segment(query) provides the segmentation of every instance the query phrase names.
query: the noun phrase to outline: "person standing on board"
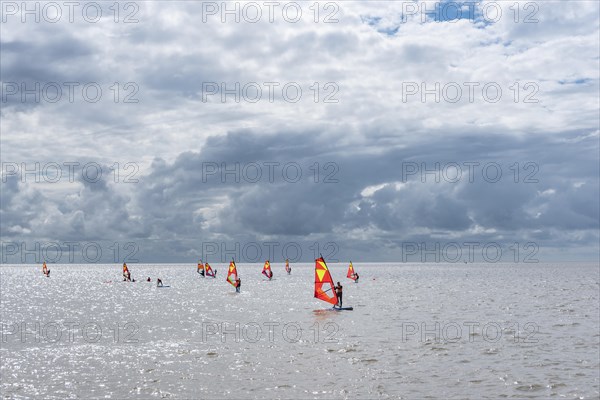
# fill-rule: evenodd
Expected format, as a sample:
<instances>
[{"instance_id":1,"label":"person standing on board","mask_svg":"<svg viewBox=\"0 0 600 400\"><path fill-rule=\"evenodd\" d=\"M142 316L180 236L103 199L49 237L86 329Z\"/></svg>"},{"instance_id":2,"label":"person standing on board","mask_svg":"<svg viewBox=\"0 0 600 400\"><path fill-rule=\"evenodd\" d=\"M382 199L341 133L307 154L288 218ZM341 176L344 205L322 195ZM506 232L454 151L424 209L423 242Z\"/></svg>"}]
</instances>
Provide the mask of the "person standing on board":
<instances>
[{"instance_id":1,"label":"person standing on board","mask_svg":"<svg viewBox=\"0 0 600 400\"><path fill-rule=\"evenodd\" d=\"M359 277L358 273L356 273L354 274L355 282L356 283L358 283Z\"/></svg>"},{"instance_id":2,"label":"person standing on board","mask_svg":"<svg viewBox=\"0 0 600 400\"><path fill-rule=\"evenodd\" d=\"M236 282L236 286L235 286L237 294L238 293L240 293L241 287L241 278L239 277L237 277Z\"/></svg>"},{"instance_id":3,"label":"person standing on board","mask_svg":"<svg viewBox=\"0 0 600 400\"><path fill-rule=\"evenodd\" d=\"M336 294L338 298L338 305L341 309L342 307L342 302L343 290L343 286L339 283L341 282L337 282L337 286L335 288Z\"/></svg>"},{"instance_id":4,"label":"person standing on board","mask_svg":"<svg viewBox=\"0 0 600 400\"><path fill-rule=\"evenodd\" d=\"M157 287L162 287L163 285L162 280L159 278L157 278Z\"/></svg>"}]
</instances>

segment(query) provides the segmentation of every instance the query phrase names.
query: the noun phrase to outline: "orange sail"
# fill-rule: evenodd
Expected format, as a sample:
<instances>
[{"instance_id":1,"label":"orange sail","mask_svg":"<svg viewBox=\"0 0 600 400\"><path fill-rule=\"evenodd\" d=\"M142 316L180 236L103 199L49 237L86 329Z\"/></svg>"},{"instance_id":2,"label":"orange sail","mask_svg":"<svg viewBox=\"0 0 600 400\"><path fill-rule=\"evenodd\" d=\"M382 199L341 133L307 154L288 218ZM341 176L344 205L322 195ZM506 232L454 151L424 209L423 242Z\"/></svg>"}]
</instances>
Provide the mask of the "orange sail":
<instances>
[{"instance_id":1,"label":"orange sail","mask_svg":"<svg viewBox=\"0 0 600 400\"><path fill-rule=\"evenodd\" d=\"M125 262L123 265L123 274L128 273L129 271L127 266Z\"/></svg>"},{"instance_id":2,"label":"orange sail","mask_svg":"<svg viewBox=\"0 0 600 400\"><path fill-rule=\"evenodd\" d=\"M230 283L232 286L236 287L237 285L236 280L237 282L238 275L236 266L234 261L232 260L230 263L228 273L226 279L226 281Z\"/></svg>"},{"instance_id":3,"label":"orange sail","mask_svg":"<svg viewBox=\"0 0 600 400\"><path fill-rule=\"evenodd\" d=\"M348 278L355 281L356 279L356 277L352 262L350 262L350 264L348 268L347 277Z\"/></svg>"},{"instance_id":4,"label":"orange sail","mask_svg":"<svg viewBox=\"0 0 600 400\"><path fill-rule=\"evenodd\" d=\"M324 259L321 257L315 260L315 278L314 297L332 304L335 305L338 303L338 299L332 278Z\"/></svg>"},{"instance_id":5,"label":"orange sail","mask_svg":"<svg viewBox=\"0 0 600 400\"><path fill-rule=\"evenodd\" d=\"M213 277L215 277L215 274L212 269L208 262L206 263L205 264L205 272L206 276Z\"/></svg>"},{"instance_id":6,"label":"orange sail","mask_svg":"<svg viewBox=\"0 0 600 400\"><path fill-rule=\"evenodd\" d=\"M286 259L286 262L285 269L288 274L290 274L291 270L291 268L289 264L289 259Z\"/></svg>"},{"instance_id":7,"label":"orange sail","mask_svg":"<svg viewBox=\"0 0 600 400\"><path fill-rule=\"evenodd\" d=\"M48 271L46 263L44 261L42 271L44 275L47 275Z\"/></svg>"},{"instance_id":8,"label":"orange sail","mask_svg":"<svg viewBox=\"0 0 600 400\"><path fill-rule=\"evenodd\" d=\"M271 279L273 276L273 272L272 272L269 260L267 260L264 265L263 267L262 274L264 274L267 278Z\"/></svg>"}]
</instances>

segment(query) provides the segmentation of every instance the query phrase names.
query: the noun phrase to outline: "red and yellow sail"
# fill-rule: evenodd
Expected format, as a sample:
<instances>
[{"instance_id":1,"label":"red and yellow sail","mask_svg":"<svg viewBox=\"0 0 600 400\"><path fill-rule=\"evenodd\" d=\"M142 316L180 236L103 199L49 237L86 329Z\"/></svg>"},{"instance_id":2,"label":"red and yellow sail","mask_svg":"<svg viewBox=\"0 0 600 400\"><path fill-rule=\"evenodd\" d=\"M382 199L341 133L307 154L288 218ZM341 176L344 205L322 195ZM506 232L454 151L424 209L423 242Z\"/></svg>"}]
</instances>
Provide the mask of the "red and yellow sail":
<instances>
[{"instance_id":1,"label":"red and yellow sail","mask_svg":"<svg viewBox=\"0 0 600 400\"><path fill-rule=\"evenodd\" d=\"M208 276L212 276L214 277L215 275L211 267L208 262L206 263L205 264L205 274Z\"/></svg>"},{"instance_id":2,"label":"red and yellow sail","mask_svg":"<svg viewBox=\"0 0 600 400\"><path fill-rule=\"evenodd\" d=\"M228 273L226 279L226 281L230 283L232 286L236 287L237 285L236 280L237 282L238 275L236 266L234 261L232 260L229 265Z\"/></svg>"},{"instance_id":3,"label":"red and yellow sail","mask_svg":"<svg viewBox=\"0 0 600 400\"><path fill-rule=\"evenodd\" d=\"M348 268L347 277L348 278L352 280L356 280L355 272L353 266L352 262L351 261Z\"/></svg>"},{"instance_id":4,"label":"red and yellow sail","mask_svg":"<svg viewBox=\"0 0 600 400\"><path fill-rule=\"evenodd\" d=\"M203 271L204 270L204 266L202 262L200 262L202 261L198 262L197 269L197 271L201 271L201 270Z\"/></svg>"},{"instance_id":5,"label":"red and yellow sail","mask_svg":"<svg viewBox=\"0 0 600 400\"><path fill-rule=\"evenodd\" d=\"M273 275L273 272L272 272L269 260L267 260L264 265L263 267L262 274L263 274L268 278L270 279Z\"/></svg>"},{"instance_id":6,"label":"red and yellow sail","mask_svg":"<svg viewBox=\"0 0 600 400\"><path fill-rule=\"evenodd\" d=\"M129 272L128 268L125 262L123 265L123 274L127 273L128 272Z\"/></svg>"},{"instance_id":7,"label":"red and yellow sail","mask_svg":"<svg viewBox=\"0 0 600 400\"><path fill-rule=\"evenodd\" d=\"M332 277L324 260L322 257L315 260L315 278L314 297L332 304L335 305L338 303L338 299Z\"/></svg>"},{"instance_id":8,"label":"red and yellow sail","mask_svg":"<svg viewBox=\"0 0 600 400\"><path fill-rule=\"evenodd\" d=\"M286 259L285 269L287 273L288 272L289 273L291 271L289 263L289 259Z\"/></svg>"},{"instance_id":9,"label":"red and yellow sail","mask_svg":"<svg viewBox=\"0 0 600 400\"><path fill-rule=\"evenodd\" d=\"M44 275L47 275L48 271L46 263L44 261L42 271Z\"/></svg>"}]
</instances>

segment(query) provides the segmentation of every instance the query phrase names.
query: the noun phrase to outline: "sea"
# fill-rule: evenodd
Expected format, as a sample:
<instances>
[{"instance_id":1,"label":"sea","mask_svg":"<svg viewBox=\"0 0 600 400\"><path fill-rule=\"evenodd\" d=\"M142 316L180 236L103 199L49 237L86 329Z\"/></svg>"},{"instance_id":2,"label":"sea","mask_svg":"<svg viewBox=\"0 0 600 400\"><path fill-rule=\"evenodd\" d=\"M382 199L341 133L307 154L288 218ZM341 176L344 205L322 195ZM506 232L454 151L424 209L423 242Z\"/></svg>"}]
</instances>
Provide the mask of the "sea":
<instances>
[{"instance_id":1,"label":"sea","mask_svg":"<svg viewBox=\"0 0 600 400\"><path fill-rule=\"evenodd\" d=\"M218 270L216 279L200 277L194 264L129 264L135 282L122 282L120 265L50 265L50 278L42 275L40 266L4 265L0 269L0 312L1 320L0 377L2 398L62 398L285 399L599 399L600 368L600 266L596 263L542 263L528 264L354 263L360 278L357 284L346 277L347 264L328 264L334 280L343 284L343 307L353 307L352 311L333 311L330 304L314 298L314 263L294 263L288 276L282 263L271 263L275 275L270 282L261 274L262 264L237 264L242 283L240 294L225 280L228 264L210 264ZM156 277L169 287L157 288Z\"/></svg>"}]
</instances>

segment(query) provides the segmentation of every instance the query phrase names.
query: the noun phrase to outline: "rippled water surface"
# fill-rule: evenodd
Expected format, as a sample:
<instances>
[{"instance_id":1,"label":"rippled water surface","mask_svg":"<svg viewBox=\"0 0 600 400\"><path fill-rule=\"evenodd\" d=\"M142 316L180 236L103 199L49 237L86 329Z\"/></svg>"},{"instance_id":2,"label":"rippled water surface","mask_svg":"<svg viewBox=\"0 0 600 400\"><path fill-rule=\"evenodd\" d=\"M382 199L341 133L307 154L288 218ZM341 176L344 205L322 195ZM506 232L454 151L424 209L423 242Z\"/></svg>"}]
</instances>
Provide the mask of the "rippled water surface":
<instances>
[{"instance_id":1,"label":"rippled water surface","mask_svg":"<svg viewBox=\"0 0 600 400\"><path fill-rule=\"evenodd\" d=\"M238 264L243 283L241 295L225 282L226 265L213 264L218 270L218 279L203 279L196 274L194 265L130 265L135 284L120 282L120 265L51 265L51 278L45 278L38 267L4 266L0 269L2 334L1 359L1 387L4 398L34 397L43 398L296 398L598 398L600 365L599 266L587 264L454 265L436 264L354 264L362 279L357 285L345 278L346 264L329 264L334 278L344 283L344 305L355 307L353 311L327 312L328 305L313 298L313 264L293 265L293 274L287 277L281 264L272 264L276 276L270 282L263 279L260 264ZM161 277L168 289L143 281L147 277Z\"/></svg>"}]
</instances>

